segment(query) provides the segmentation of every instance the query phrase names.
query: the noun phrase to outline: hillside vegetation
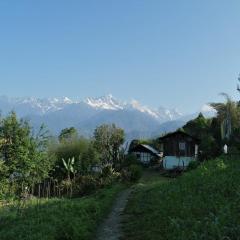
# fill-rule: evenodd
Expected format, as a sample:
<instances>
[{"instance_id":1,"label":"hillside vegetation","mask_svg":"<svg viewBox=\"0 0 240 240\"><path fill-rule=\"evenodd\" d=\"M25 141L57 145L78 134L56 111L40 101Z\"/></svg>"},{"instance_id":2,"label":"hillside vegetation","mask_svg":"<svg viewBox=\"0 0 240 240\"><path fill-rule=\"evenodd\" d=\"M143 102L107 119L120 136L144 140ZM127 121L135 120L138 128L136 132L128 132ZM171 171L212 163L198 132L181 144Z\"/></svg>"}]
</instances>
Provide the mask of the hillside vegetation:
<instances>
[{"instance_id":1,"label":"hillside vegetation","mask_svg":"<svg viewBox=\"0 0 240 240\"><path fill-rule=\"evenodd\" d=\"M81 198L71 199L45 199L28 201L24 207L18 208L18 205L13 205L2 207L0 207L0 213L1 217L0 226L0 239L3 240L49 240L81 240L94 239L97 226L99 222L111 208L113 202L119 191L123 190L123 186L119 185L115 185L109 188L106 188L93 195Z\"/></svg>"},{"instance_id":2,"label":"hillside vegetation","mask_svg":"<svg viewBox=\"0 0 240 240\"><path fill-rule=\"evenodd\" d=\"M204 163L197 169L193 170L178 178L171 181L162 181L162 178L155 178L150 181L144 181L138 185L128 204L126 211L127 220L124 225L125 239L132 240L130 239L167 240L207 240L240 239L240 179L239 175L240 167L240 156L233 157L221 157L215 160L210 160Z\"/></svg>"}]
</instances>

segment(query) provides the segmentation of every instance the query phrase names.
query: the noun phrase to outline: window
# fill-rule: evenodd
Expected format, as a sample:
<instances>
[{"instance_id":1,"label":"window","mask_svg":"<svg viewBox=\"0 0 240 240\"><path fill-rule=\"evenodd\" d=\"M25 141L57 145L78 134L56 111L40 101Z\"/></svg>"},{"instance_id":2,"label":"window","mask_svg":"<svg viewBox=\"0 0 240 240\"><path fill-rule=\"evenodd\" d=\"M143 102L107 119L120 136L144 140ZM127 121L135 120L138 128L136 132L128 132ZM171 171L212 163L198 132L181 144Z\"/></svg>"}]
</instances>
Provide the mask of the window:
<instances>
[{"instance_id":1,"label":"window","mask_svg":"<svg viewBox=\"0 0 240 240\"><path fill-rule=\"evenodd\" d=\"M185 151L186 149L186 143L184 142L180 142L179 145L179 150L181 151Z\"/></svg>"},{"instance_id":2,"label":"window","mask_svg":"<svg viewBox=\"0 0 240 240\"><path fill-rule=\"evenodd\" d=\"M181 156L185 156L186 154L186 143L184 142L179 142L179 155Z\"/></svg>"}]
</instances>

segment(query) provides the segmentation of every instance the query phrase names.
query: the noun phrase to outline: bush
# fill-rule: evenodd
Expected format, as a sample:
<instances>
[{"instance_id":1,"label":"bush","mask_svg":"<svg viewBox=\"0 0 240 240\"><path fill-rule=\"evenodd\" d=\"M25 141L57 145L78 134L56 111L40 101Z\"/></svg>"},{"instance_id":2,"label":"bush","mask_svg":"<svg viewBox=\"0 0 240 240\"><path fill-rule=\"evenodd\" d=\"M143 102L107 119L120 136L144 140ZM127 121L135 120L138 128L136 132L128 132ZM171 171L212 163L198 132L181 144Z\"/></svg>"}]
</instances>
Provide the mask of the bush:
<instances>
[{"instance_id":1,"label":"bush","mask_svg":"<svg viewBox=\"0 0 240 240\"><path fill-rule=\"evenodd\" d=\"M75 181L73 184L73 194L74 196L78 196L87 195L92 193L98 189L102 187L101 181L95 177L90 175L85 175L87 176L81 176L75 180Z\"/></svg>"},{"instance_id":2,"label":"bush","mask_svg":"<svg viewBox=\"0 0 240 240\"><path fill-rule=\"evenodd\" d=\"M136 156L133 154L130 154L126 155L122 164L123 167L127 167L131 165L135 165L139 164L139 161L138 161Z\"/></svg>"},{"instance_id":3,"label":"bush","mask_svg":"<svg viewBox=\"0 0 240 240\"><path fill-rule=\"evenodd\" d=\"M102 184L106 186L107 185L109 185L115 182L120 179L121 175L121 174L113 169L111 165L109 165L105 166L102 170L101 178L102 182Z\"/></svg>"},{"instance_id":4,"label":"bush","mask_svg":"<svg viewBox=\"0 0 240 240\"><path fill-rule=\"evenodd\" d=\"M187 169L187 170L191 170L195 169L199 166L200 162L198 161L191 161L188 166Z\"/></svg>"},{"instance_id":5,"label":"bush","mask_svg":"<svg viewBox=\"0 0 240 240\"><path fill-rule=\"evenodd\" d=\"M16 187L14 186L10 186L9 182L7 181L9 180L4 179L0 181L0 200L10 200L14 198L15 198L15 193Z\"/></svg>"},{"instance_id":6,"label":"bush","mask_svg":"<svg viewBox=\"0 0 240 240\"><path fill-rule=\"evenodd\" d=\"M100 175L104 178L106 178L110 177L114 174L114 170L111 165L105 165L107 166L103 167L102 171L102 175Z\"/></svg>"},{"instance_id":7,"label":"bush","mask_svg":"<svg viewBox=\"0 0 240 240\"><path fill-rule=\"evenodd\" d=\"M138 181L141 178L142 174L143 170L142 172L142 167L138 165L134 164L132 165L130 165L128 169L128 177L129 179L127 180L134 182Z\"/></svg>"},{"instance_id":8,"label":"bush","mask_svg":"<svg viewBox=\"0 0 240 240\"><path fill-rule=\"evenodd\" d=\"M236 146L230 146L228 149L228 154L229 154L232 155L230 154L235 155L240 155L240 151L238 147Z\"/></svg>"},{"instance_id":9,"label":"bush","mask_svg":"<svg viewBox=\"0 0 240 240\"><path fill-rule=\"evenodd\" d=\"M153 166L161 164L160 163L160 158L156 157L152 157L150 161L150 165Z\"/></svg>"}]
</instances>

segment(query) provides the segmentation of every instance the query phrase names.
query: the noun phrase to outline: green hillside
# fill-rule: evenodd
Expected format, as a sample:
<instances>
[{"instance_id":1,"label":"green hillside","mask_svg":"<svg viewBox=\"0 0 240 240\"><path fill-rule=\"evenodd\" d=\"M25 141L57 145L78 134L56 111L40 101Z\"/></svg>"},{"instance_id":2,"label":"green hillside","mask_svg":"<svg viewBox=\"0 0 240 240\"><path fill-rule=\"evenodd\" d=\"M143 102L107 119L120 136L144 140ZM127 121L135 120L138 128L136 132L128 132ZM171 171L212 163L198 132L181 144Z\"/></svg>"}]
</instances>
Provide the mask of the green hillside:
<instances>
[{"instance_id":1,"label":"green hillside","mask_svg":"<svg viewBox=\"0 0 240 240\"><path fill-rule=\"evenodd\" d=\"M148 175L137 187L129 202L126 211L126 222L124 223L125 239L132 240L142 239L171 240L203 240L210 239L214 240L227 239L240 239L240 157L222 157L215 160L211 160L203 164L197 169L187 173L181 177L170 181L164 180L160 177L153 176L151 179Z\"/></svg>"}]
</instances>

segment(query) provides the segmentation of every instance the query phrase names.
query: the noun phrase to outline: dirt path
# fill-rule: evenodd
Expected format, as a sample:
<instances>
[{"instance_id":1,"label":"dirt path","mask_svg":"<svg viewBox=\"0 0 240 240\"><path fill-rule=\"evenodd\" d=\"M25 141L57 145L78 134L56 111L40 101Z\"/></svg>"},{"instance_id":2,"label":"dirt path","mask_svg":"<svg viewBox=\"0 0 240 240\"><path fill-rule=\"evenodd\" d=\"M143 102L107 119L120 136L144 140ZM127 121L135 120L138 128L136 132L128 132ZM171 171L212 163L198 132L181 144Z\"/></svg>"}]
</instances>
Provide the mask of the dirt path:
<instances>
[{"instance_id":1,"label":"dirt path","mask_svg":"<svg viewBox=\"0 0 240 240\"><path fill-rule=\"evenodd\" d=\"M121 226L122 218L123 218L122 214L127 203L129 197L132 191L132 188L122 191L113 206L111 213L108 216L103 222L100 226L97 232L97 240L118 240L120 239L122 235L121 230Z\"/></svg>"}]
</instances>

